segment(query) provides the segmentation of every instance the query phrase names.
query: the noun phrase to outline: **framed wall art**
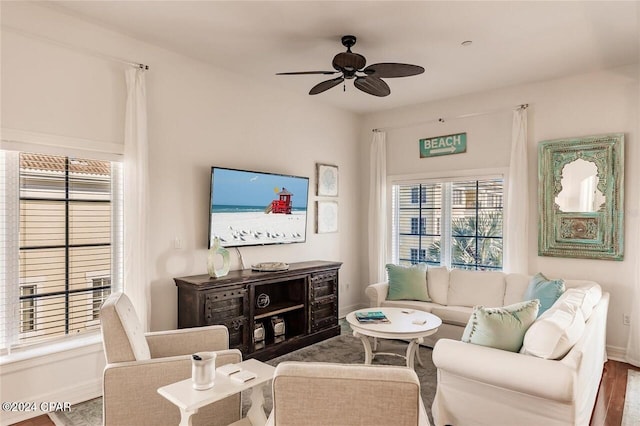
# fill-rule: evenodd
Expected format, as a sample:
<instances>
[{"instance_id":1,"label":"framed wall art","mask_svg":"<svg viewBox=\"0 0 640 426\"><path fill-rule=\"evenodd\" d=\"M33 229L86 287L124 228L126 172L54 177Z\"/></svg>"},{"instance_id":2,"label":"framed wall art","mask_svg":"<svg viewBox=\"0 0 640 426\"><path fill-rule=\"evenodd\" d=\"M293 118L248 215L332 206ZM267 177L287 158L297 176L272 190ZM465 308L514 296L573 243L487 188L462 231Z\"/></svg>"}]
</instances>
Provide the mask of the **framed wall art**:
<instances>
[{"instance_id":1,"label":"framed wall art","mask_svg":"<svg viewBox=\"0 0 640 426\"><path fill-rule=\"evenodd\" d=\"M337 201L316 201L316 233L333 233L338 231L338 205Z\"/></svg>"},{"instance_id":2,"label":"framed wall art","mask_svg":"<svg viewBox=\"0 0 640 426\"><path fill-rule=\"evenodd\" d=\"M316 163L316 172L317 196L327 196L338 197L338 166Z\"/></svg>"}]
</instances>

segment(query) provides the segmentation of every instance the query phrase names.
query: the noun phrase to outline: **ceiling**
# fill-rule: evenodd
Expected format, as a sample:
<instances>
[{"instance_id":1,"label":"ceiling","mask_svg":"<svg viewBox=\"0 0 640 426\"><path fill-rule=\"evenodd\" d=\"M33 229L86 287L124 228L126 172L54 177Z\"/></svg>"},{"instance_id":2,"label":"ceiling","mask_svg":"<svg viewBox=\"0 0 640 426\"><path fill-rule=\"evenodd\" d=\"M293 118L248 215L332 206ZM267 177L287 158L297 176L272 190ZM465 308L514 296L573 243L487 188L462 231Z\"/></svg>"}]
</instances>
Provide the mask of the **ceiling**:
<instances>
[{"instance_id":1,"label":"ceiling","mask_svg":"<svg viewBox=\"0 0 640 426\"><path fill-rule=\"evenodd\" d=\"M352 50L365 56L368 64L380 62L401 62L420 65L427 70L419 76L386 80L391 88L391 96L379 98L360 92L349 80L344 93L341 85L316 96L313 100L358 113L367 113L501 87L589 72L639 62L639 1L536 2L432 1L256 1L48 1L47 5L151 43L209 63L257 82L304 95L317 83L333 77L324 75L276 76L276 72L318 70L332 70L331 62L334 55L345 50L340 41L341 35L352 34L359 38ZM467 39L474 42L464 48L461 43Z\"/></svg>"}]
</instances>

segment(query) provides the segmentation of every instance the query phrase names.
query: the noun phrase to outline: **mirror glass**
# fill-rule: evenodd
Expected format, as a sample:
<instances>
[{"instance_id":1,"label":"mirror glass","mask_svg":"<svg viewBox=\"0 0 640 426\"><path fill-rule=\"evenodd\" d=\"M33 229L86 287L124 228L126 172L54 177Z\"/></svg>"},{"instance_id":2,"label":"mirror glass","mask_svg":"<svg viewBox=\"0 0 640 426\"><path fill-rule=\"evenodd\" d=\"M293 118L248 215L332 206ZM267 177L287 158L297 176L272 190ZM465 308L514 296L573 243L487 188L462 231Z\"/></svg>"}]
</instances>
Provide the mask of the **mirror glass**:
<instances>
[{"instance_id":1,"label":"mirror glass","mask_svg":"<svg viewBox=\"0 0 640 426\"><path fill-rule=\"evenodd\" d=\"M595 163L581 159L577 159L563 166L561 177L562 176L561 182L562 190L555 198L555 202L562 212L595 212L601 209L605 200L605 196L598 188L598 171Z\"/></svg>"}]
</instances>

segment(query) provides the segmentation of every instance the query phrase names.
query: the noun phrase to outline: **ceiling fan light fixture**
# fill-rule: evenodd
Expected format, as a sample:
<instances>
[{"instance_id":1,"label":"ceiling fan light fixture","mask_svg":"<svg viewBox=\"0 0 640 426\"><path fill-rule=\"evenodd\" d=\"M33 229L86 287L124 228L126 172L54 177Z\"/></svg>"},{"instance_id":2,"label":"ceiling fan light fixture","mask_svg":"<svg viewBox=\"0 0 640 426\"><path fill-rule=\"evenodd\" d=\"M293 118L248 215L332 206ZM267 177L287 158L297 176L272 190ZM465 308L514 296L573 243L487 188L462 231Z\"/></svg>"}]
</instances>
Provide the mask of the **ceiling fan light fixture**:
<instances>
[{"instance_id":1,"label":"ceiling fan light fixture","mask_svg":"<svg viewBox=\"0 0 640 426\"><path fill-rule=\"evenodd\" d=\"M336 55L333 60L333 66L336 70L340 70L355 71L362 68L366 65L366 60L363 56L356 53L350 52L343 52Z\"/></svg>"}]
</instances>

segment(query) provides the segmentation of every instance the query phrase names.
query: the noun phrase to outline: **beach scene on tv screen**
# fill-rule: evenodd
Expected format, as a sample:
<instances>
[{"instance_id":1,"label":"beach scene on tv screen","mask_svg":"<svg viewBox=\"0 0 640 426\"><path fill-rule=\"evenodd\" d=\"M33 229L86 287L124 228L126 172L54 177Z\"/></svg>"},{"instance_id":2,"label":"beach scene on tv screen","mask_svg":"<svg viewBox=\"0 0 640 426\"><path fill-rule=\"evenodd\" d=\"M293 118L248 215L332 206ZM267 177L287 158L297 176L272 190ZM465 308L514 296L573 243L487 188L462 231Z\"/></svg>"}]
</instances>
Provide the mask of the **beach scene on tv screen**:
<instances>
[{"instance_id":1,"label":"beach scene on tv screen","mask_svg":"<svg viewBox=\"0 0 640 426\"><path fill-rule=\"evenodd\" d=\"M223 246L236 246L304 242L306 237L308 178L286 176L255 172L214 168L212 177L211 216L211 241L218 236Z\"/></svg>"}]
</instances>

